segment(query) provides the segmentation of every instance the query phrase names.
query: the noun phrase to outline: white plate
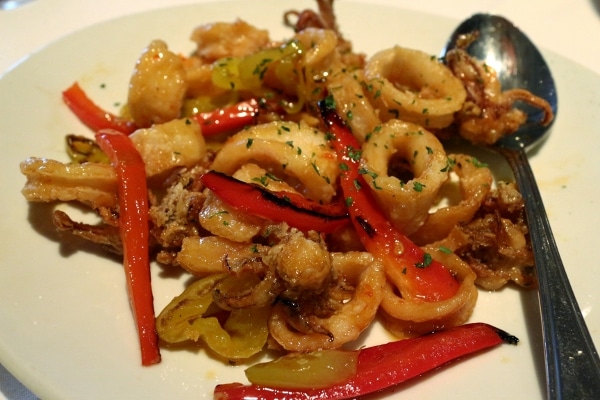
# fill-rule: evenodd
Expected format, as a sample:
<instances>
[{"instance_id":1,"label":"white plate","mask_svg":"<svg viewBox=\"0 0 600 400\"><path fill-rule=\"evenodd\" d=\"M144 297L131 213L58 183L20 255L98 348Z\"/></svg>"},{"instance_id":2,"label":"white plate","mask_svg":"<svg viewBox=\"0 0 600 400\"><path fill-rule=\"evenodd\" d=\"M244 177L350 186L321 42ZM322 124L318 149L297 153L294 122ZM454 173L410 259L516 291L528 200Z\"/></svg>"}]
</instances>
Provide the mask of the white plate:
<instances>
[{"instance_id":1,"label":"white plate","mask_svg":"<svg viewBox=\"0 0 600 400\"><path fill-rule=\"evenodd\" d=\"M281 25L283 10L314 7L314 1L284 1L256 0L252 2L238 1L193 5L136 15L85 29L47 46L0 79L2 171L0 278L0 362L43 399L173 398L177 400L211 398L215 384L244 380L243 367L224 366L201 351L163 351L163 363L146 369L140 366L135 330L128 305L120 261L78 243L60 241L49 221L50 206L29 206L20 194L24 179L17 170L19 162L29 156L42 156L64 160L64 134L85 130L62 103L60 92L78 79L93 99L110 109L125 98L128 77L141 50L154 38L164 39L172 49L186 54L192 47L188 39L193 28L203 22L230 21L239 16L260 27L268 28L273 38L289 37L291 33ZM560 105L552 136L531 159L568 272L593 336L600 344L600 301L595 281L599 192L597 183L600 179L598 127L600 123L600 77L568 60L546 53L558 85ZM468 398L542 398L543 372L536 294L511 287L496 293L482 292L472 321L489 322L521 338L519 346L502 346L385 393L385 397L401 391L405 398L433 399ZM336 3L339 25L358 50L370 53L397 44L437 54L456 22L394 8L343 1ZM181 288L185 278L153 266L156 309L160 310ZM366 345L386 341L390 338L376 326L365 335Z\"/></svg>"}]
</instances>

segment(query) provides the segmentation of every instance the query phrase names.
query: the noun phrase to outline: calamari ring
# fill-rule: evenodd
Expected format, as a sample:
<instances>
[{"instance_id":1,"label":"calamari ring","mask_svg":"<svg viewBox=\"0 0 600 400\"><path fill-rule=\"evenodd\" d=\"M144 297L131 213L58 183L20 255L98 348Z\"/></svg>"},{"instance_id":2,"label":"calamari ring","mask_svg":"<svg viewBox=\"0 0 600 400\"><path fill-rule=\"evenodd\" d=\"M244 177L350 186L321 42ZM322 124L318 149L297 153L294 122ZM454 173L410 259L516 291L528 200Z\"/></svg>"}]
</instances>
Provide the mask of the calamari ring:
<instances>
[{"instance_id":1,"label":"calamari ring","mask_svg":"<svg viewBox=\"0 0 600 400\"><path fill-rule=\"evenodd\" d=\"M340 71L345 67L338 49L338 37L334 31L325 29L308 28L296 34L294 38L299 43L303 53L299 63L293 66L293 70L283 67L277 73L277 66L274 73L278 76L279 86L283 85L283 90L286 94L296 96L297 100L287 104L286 109L292 114L298 112L308 103L312 103L321 99L327 81L334 71ZM267 73L265 80L268 86L271 74Z\"/></svg>"},{"instance_id":2,"label":"calamari ring","mask_svg":"<svg viewBox=\"0 0 600 400\"><path fill-rule=\"evenodd\" d=\"M381 51L368 60L364 70L369 97L373 105L380 110L380 118L384 121L395 118L416 123L425 127L437 129L449 126L453 121L455 112L460 110L466 98L466 92L460 80L453 75L451 71L434 57L422 51L396 47Z\"/></svg>"},{"instance_id":3,"label":"calamari ring","mask_svg":"<svg viewBox=\"0 0 600 400\"><path fill-rule=\"evenodd\" d=\"M204 203L202 208L198 214L198 223L211 234L225 238L235 242L240 242L244 243L248 242L259 233L266 221L259 217L241 212L232 207L217 196L213 192L209 192Z\"/></svg>"},{"instance_id":4,"label":"calamari ring","mask_svg":"<svg viewBox=\"0 0 600 400\"><path fill-rule=\"evenodd\" d=\"M63 202L78 201L95 209L102 207L114 207L118 204L117 193L117 178L114 169L108 164L90 163L78 164L64 163L50 159L31 157L20 163L21 173L26 176L27 180L22 190L24 196L28 202L51 202L57 200Z\"/></svg>"},{"instance_id":5,"label":"calamari ring","mask_svg":"<svg viewBox=\"0 0 600 400\"><path fill-rule=\"evenodd\" d=\"M230 275L224 279L216 286L213 294L213 298L216 305L223 309L232 311L241 309L270 308L276 298L283 289L283 287L277 279L274 270L270 268L264 268L264 276L261 277L255 273L250 271L235 275ZM258 265L260 261L249 261Z\"/></svg>"},{"instance_id":6,"label":"calamari ring","mask_svg":"<svg viewBox=\"0 0 600 400\"><path fill-rule=\"evenodd\" d=\"M458 290L454 296L446 300L430 302L417 299L409 299L401 297L402 294L398 295L394 282L401 281L401 271L394 271L388 268L386 272L388 280L385 287L380 309L384 324L389 331L399 338L411 337L444 328L459 325L467 321L472 313L478 294L475 284L476 275L467 264L454 254L442 251L437 247L427 246L423 249L452 270L460 284Z\"/></svg>"},{"instance_id":7,"label":"calamari ring","mask_svg":"<svg viewBox=\"0 0 600 400\"><path fill-rule=\"evenodd\" d=\"M242 259L251 257L253 254L253 245L245 242L236 242L220 236L208 236L204 237L196 236L188 236L182 239L181 250L177 253L176 258L177 264L191 274L200 277L227 272L227 262L235 262Z\"/></svg>"},{"instance_id":8,"label":"calamari ring","mask_svg":"<svg viewBox=\"0 0 600 400\"><path fill-rule=\"evenodd\" d=\"M330 68L331 57L337 55L336 50L338 42L338 37L334 31L326 29L312 28L308 28L296 34L295 37L302 45L302 47L306 50L304 58L304 67L311 68L322 68L324 71Z\"/></svg>"},{"instance_id":9,"label":"calamari ring","mask_svg":"<svg viewBox=\"0 0 600 400\"><path fill-rule=\"evenodd\" d=\"M314 351L322 349L332 349L339 348L344 344L356 339L364 329L368 327L374 319L383 296L383 289L385 285L385 275L383 266L368 253L362 252L349 253L332 253L333 268L345 276L350 283L355 285L355 290L351 299L343 304L340 309L327 318L320 318L315 316L312 320L321 328L330 334L315 332L304 333L294 330L287 321L285 306L279 302L274 308L269 321L269 330L272 337L285 349L291 351Z\"/></svg>"},{"instance_id":10,"label":"calamari ring","mask_svg":"<svg viewBox=\"0 0 600 400\"><path fill-rule=\"evenodd\" d=\"M458 204L440 208L434 212L429 214L423 224L418 230L411 234L411 239L415 242L420 245L428 244L445 238L456 225L460 223L466 223L470 221L478 210L491 189L493 178L491 171L486 167L478 164L472 157L467 155L458 154L447 157L452 160L452 171L456 173L459 179L459 185L462 199Z\"/></svg>"},{"instance_id":11,"label":"calamari ring","mask_svg":"<svg viewBox=\"0 0 600 400\"><path fill-rule=\"evenodd\" d=\"M339 171L335 152L329 147L324 133L310 127L303 123L280 122L278 121L251 127L230 137L217 155L212 165L212 169L231 175L246 163L254 163L287 182L295 189L306 197L326 204L330 203L336 192L335 184Z\"/></svg>"},{"instance_id":12,"label":"calamari ring","mask_svg":"<svg viewBox=\"0 0 600 400\"><path fill-rule=\"evenodd\" d=\"M333 77L327 87L328 91L334 98L338 115L345 116L345 121L359 142L363 143L368 135L376 129L381 123L377 113L368 99L364 92L364 87L361 82L364 81L364 75L360 69L351 73L343 73L337 74Z\"/></svg>"},{"instance_id":13,"label":"calamari ring","mask_svg":"<svg viewBox=\"0 0 600 400\"><path fill-rule=\"evenodd\" d=\"M421 127L412 123L395 120L391 120L384 124L363 144L362 153L362 163L365 177L379 206L394 225L405 234L409 235L418 229L426 219L442 185L448 178L449 166L447 156L441 143L434 135ZM395 160L404 160L408 168L414 177L405 183L397 177L388 175L389 166Z\"/></svg>"}]
</instances>

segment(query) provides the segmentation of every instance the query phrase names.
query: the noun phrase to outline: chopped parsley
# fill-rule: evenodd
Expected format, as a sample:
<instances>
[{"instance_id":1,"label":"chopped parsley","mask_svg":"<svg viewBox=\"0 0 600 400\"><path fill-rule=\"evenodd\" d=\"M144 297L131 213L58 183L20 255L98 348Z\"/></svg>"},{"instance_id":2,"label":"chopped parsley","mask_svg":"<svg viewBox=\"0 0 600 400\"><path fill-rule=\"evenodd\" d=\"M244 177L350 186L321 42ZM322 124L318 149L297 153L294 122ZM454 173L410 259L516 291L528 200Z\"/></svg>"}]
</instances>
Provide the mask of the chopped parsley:
<instances>
[{"instance_id":1,"label":"chopped parsley","mask_svg":"<svg viewBox=\"0 0 600 400\"><path fill-rule=\"evenodd\" d=\"M413 190L415 190L417 192L421 192L426 185L420 182L416 181L413 184Z\"/></svg>"},{"instance_id":2,"label":"chopped parsley","mask_svg":"<svg viewBox=\"0 0 600 400\"><path fill-rule=\"evenodd\" d=\"M423 256L423 260L422 261L415 264L415 267L423 269L424 268L428 267L433 261L431 254L426 252Z\"/></svg>"}]
</instances>

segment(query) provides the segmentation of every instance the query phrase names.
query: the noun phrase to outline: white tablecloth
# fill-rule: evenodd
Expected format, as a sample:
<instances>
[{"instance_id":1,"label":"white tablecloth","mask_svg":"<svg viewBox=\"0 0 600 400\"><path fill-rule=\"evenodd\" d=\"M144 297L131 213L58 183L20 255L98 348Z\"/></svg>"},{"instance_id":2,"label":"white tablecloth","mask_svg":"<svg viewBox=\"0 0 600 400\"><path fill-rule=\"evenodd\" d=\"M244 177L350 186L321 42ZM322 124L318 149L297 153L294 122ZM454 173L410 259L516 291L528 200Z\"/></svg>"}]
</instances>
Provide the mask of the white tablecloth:
<instances>
[{"instance_id":1,"label":"white tablecloth","mask_svg":"<svg viewBox=\"0 0 600 400\"><path fill-rule=\"evenodd\" d=\"M491 12L504 15L521 27L533 41L543 47L568 58L600 74L600 52L597 41L600 36L600 1L596 0L451 0L425 0L421 1L405 0L362 0L368 2L395 5L399 7L450 17L460 20L476 12ZM0 76L26 57L47 44L69 33L96 23L136 12L177 5L202 2L207 0L188 1L180 0L32 0L19 8L0 12ZM0 364L0 400L18 400L37 398L24 387Z\"/></svg>"}]
</instances>

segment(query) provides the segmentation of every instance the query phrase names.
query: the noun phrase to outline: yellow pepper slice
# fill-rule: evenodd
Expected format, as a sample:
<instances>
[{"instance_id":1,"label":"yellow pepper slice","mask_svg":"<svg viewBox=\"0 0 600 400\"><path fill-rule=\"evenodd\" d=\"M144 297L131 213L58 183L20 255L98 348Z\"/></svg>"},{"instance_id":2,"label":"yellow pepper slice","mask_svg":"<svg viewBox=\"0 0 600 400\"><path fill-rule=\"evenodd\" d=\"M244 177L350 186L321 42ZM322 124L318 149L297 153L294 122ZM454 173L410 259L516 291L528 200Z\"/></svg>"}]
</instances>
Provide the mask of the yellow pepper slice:
<instances>
[{"instance_id":1,"label":"yellow pepper slice","mask_svg":"<svg viewBox=\"0 0 600 400\"><path fill-rule=\"evenodd\" d=\"M282 62L283 71L276 73L279 77L288 77L294 74L285 74L284 71L289 73L290 67L289 59L297 57L303 53L297 41L291 41L279 47L266 49L242 58L226 58L216 61L213 65L212 76L212 80L215 85L223 89L234 90L258 90L262 85L264 76L269 66L274 62L279 62L288 59L288 62Z\"/></svg>"},{"instance_id":2,"label":"yellow pepper slice","mask_svg":"<svg viewBox=\"0 0 600 400\"><path fill-rule=\"evenodd\" d=\"M239 309L228 312L217 307L213 302L213 291L216 285L228 275L216 274L201 279L193 283L169 303L158 316L156 324L158 334L161 340L168 343L179 343L189 341L201 341L217 354L228 359L242 359L250 357L262 350L267 340L268 334L267 322L269 315L269 308L257 308ZM221 325L221 313L229 313L225 322Z\"/></svg>"}]
</instances>

